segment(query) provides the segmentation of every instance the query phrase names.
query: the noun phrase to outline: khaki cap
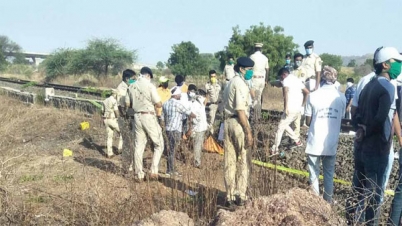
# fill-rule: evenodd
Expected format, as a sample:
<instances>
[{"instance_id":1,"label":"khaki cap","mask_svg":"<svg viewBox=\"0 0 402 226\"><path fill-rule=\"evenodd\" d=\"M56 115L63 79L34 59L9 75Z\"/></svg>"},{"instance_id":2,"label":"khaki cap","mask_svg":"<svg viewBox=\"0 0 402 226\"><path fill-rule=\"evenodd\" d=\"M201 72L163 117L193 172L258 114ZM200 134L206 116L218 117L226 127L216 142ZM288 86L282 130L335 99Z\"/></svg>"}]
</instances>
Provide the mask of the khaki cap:
<instances>
[{"instance_id":1,"label":"khaki cap","mask_svg":"<svg viewBox=\"0 0 402 226\"><path fill-rule=\"evenodd\" d=\"M255 47L260 48L263 46L263 43L255 43Z\"/></svg>"}]
</instances>

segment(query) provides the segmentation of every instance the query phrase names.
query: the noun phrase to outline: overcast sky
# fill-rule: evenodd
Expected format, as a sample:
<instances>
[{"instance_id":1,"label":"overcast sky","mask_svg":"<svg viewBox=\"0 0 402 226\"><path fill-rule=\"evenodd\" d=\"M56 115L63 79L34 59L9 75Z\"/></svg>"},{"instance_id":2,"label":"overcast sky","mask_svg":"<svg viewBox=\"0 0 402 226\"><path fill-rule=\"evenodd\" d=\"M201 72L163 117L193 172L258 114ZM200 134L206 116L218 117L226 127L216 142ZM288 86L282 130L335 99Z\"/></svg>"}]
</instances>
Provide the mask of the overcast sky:
<instances>
[{"instance_id":1,"label":"overcast sky","mask_svg":"<svg viewBox=\"0 0 402 226\"><path fill-rule=\"evenodd\" d=\"M305 41L311 39L315 40L315 51L320 54L325 52L341 55L361 55L374 52L378 46L393 46L402 52L402 5L400 0L286 0L250 0L244 1L230 0L113 0L0 0L0 35L5 35L22 46L25 51L34 52L51 52L58 48L83 48L87 40L93 38L114 38L130 49L138 49L140 63L154 64L158 61L167 61L172 45L184 41L191 41L204 53L212 53L223 49L232 34L232 27L239 25L242 31L261 22L267 25L284 27L286 35L292 35L295 42L302 46Z\"/></svg>"}]
</instances>

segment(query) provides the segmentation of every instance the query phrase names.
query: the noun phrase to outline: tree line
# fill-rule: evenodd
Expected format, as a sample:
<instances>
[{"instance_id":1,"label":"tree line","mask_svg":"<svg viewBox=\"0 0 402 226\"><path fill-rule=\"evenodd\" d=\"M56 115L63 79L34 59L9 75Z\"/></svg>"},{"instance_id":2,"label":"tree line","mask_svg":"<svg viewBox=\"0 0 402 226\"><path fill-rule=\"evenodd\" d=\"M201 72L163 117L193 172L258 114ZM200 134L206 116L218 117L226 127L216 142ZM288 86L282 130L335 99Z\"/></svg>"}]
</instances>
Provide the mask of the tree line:
<instances>
[{"instance_id":1,"label":"tree line","mask_svg":"<svg viewBox=\"0 0 402 226\"><path fill-rule=\"evenodd\" d=\"M238 26L232 28L232 35L229 40L227 45L222 50L215 53L200 53L199 49L191 41L186 41L173 45L170 55L166 62L159 61L156 66L160 71L166 67L174 74L189 75L195 76L202 75L207 75L209 70L215 70L221 73L229 56L233 56L235 59L242 56L250 56L254 51L254 43L260 42L264 44L262 51L269 59L271 73L269 74L274 77L277 71L284 66L286 54L296 55L299 45L294 42L293 37L284 33L284 28L279 26L271 27L261 23L258 25L252 25L243 33ZM82 49L57 49L42 63L46 76L50 80L60 76L71 75L92 74L95 76L115 75L123 70L124 68L129 67L136 61L138 56L136 50L129 50L123 46L115 39L93 39L88 41L86 47ZM17 54L11 59L4 54L8 52L21 53L22 48L16 43L12 41L5 36L0 36L0 71L4 71L7 66L11 64L27 64L26 59L21 54ZM340 71L343 63L341 56L327 53L320 54L323 61L323 65L329 65ZM360 74L367 71L367 65L363 69L354 62L350 62L349 65L355 67L355 74Z\"/></svg>"}]
</instances>

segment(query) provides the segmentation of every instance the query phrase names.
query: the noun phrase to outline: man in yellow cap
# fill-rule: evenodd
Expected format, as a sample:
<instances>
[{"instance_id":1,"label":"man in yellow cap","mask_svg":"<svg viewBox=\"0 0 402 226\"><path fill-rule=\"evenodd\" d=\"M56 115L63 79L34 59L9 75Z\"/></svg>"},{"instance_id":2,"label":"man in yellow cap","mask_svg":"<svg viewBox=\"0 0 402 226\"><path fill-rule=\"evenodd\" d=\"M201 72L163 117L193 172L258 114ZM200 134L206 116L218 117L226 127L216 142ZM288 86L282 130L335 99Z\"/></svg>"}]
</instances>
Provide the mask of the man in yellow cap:
<instances>
[{"instance_id":1,"label":"man in yellow cap","mask_svg":"<svg viewBox=\"0 0 402 226\"><path fill-rule=\"evenodd\" d=\"M171 98L171 92L168 87L169 80L165 76L161 76L159 79L159 87L157 88L157 92L161 100L162 105ZM158 120L160 118L162 114L162 108L156 108Z\"/></svg>"},{"instance_id":2,"label":"man in yellow cap","mask_svg":"<svg viewBox=\"0 0 402 226\"><path fill-rule=\"evenodd\" d=\"M262 52L262 48L263 44L261 43L255 43L255 53L250 56L251 60L254 62L254 66L253 70L254 72L252 80L253 88L255 92L255 97L256 103L254 107L255 111L254 110L255 118L255 119L259 120L261 113L262 99L262 95L264 88L267 83L269 79L269 64L268 59Z\"/></svg>"},{"instance_id":3,"label":"man in yellow cap","mask_svg":"<svg viewBox=\"0 0 402 226\"><path fill-rule=\"evenodd\" d=\"M119 153L121 150L123 145L123 141L118 124L117 119L119 116L118 106L116 98L118 93L117 89L113 89L111 94L108 98L103 101L103 107L102 111L103 115L104 123L106 127L107 135L107 149L105 155L107 158L111 158L114 156L112 147L113 141L113 136L115 130L119 135L119 142L118 147Z\"/></svg>"}]
</instances>

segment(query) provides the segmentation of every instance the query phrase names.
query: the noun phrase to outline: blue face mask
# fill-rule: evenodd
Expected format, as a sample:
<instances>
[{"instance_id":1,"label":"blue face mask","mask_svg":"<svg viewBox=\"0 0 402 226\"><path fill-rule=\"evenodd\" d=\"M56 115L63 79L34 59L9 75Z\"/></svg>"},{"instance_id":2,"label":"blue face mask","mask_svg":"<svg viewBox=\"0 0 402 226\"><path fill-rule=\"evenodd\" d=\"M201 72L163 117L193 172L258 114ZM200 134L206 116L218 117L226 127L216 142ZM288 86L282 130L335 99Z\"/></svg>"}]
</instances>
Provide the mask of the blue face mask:
<instances>
[{"instance_id":1,"label":"blue face mask","mask_svg":"<svg viewBox=\"0 0 402 226\"><path fill-rule=\"evenodd\" d=\"M244 79L246 80L250 80L253 76L253 70L247 70L245 74L244 75Z\"/></svg>"},{"instance_id":2,"label":"blue face mask","mask_svg":"<svg viewBox=\"0 0 402 226\"><path fill-rule=\"evenodd\" d=\"M306 54L308 55L312 54L313 50L314 49L306 49Z\"/></svg>"},{"instance_id":3,"label":"blue face mask","mask_svg":"<svg viewBox=\"0 0 402 226\"><path fill-rule=\"evenodd\" d=\"M286 59L286 64L289 65L291 61L290 59Z\"/></svg>"},{"instance_id":4,"label":"blue face mask","mask_svg":"<svg viewBox=\"0 0 402 226\"><path fill-rule=\"evenodd\" d=\"M132 79L129 79L128 84L132 84L135 83L136 80Z\"/></svg>"}]
</instances>

